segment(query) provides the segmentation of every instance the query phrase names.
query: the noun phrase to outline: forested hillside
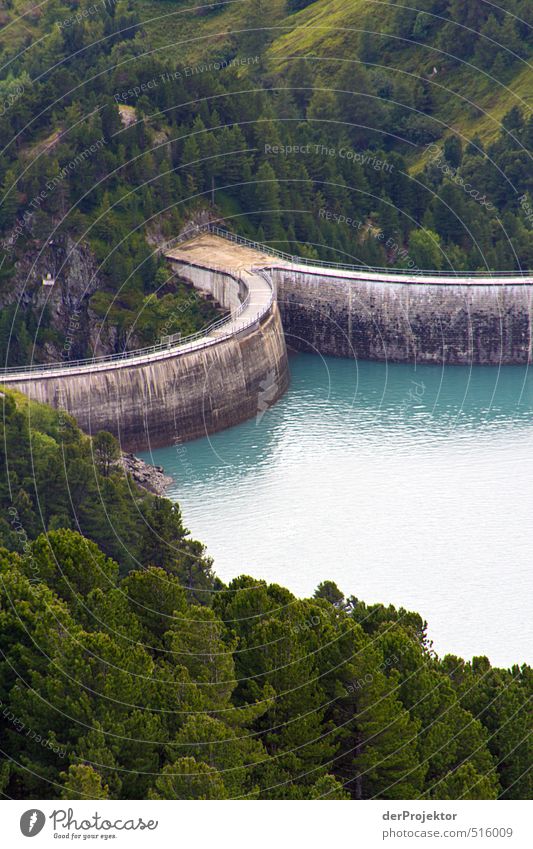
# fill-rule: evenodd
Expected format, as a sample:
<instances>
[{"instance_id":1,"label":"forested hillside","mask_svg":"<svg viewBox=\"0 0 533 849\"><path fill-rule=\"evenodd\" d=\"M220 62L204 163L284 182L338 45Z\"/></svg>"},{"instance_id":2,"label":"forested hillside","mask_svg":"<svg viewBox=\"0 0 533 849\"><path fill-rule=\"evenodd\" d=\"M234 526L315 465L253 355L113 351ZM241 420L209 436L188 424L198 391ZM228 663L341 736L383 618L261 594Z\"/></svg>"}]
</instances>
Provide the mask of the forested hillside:
<instances>
[{"instance_id":1,"label":"forested hillside","mask_svg":"<svg viewBox=\"0 0 533 849\"><path fill-rule=\"evenodd\" d=\"M312 599L300 600L282 587L242 576L225 586L216 578L201 545L188 537L177 504L142 493L114 464L113 443L100 435L90 441L70 418L6 390L3 396L0 549L0 722L3 752L0 769L0 790L10 798L135 798L432 799L527 798L531 795L529 731L532 681L530 668L494 669L486 658L436 657L427 638L426 625L418 614L344 597L332 582L323 582Z\"/></svg>"},{"instance_id":2,"label":"forested hillside","mask_svg":"<svg viewBox=\"0 0 533 849\"><path fill-rule=\"evenodd\" d=\"M11 363L59 359L68 330L68 314L79 308L81 328L69 350L69 358L121 350L156 341L161 332L194 331L212 319L213 313L168 275L154 247L175 236L192 220L221 219L229 228L301 255L408 268L507 269L531 266L533 120L530 109L531 5L525 0L510 0L505 9L476 0L420 0L415 11L405 4L351 0L217 3L192 9L184 2L50 1L30 9L22 0L11 0L1 11L0 233L2 249L0 264L0 355ZM58 278L55 287L45 291L40 281L47 272Z\"/></svg>"},{"instance_id":3,"label":"forested hillside","mask_svg":"<svg viewBox=\"0 0 533 849\"><path fill-rule=\"evenodd\" d=\"M63 528L71 528L96 541L105 554L118 562L122 575L143 563L148 555L152 564L172 571L197 594L209 592L215 587L210 561L203 557L203 545L189 539L178 506L138 488L117 462L120 455L118 444L110 434L101 433L92 440L81 432L74 420L67 414L30 401L24 395L5 389L1 398L3 416L0 425L0 449L1 467L0 490L0 545L22 551L27 543L43 532Z\"/></svg>"}]
</instances>

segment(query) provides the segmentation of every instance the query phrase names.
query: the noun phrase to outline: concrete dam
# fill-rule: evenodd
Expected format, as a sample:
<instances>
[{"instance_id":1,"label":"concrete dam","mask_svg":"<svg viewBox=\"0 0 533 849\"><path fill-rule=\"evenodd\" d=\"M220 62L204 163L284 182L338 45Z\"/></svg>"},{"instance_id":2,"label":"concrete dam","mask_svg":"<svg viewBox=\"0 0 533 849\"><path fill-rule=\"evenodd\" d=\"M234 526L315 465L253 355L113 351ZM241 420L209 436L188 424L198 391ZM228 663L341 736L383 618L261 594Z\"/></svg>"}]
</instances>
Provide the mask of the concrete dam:
<instances>
[{"instance_id":1,"label":"concrete dam","mask_svg":"<svg viewBox=\"0 0 533 849\"><path fill-rule=\"evenodd\" d=\"M148 349L108 357L4 371L0 379L5 385L74 415L87 434L106 429L115 434L125 450L142 450L190 440L221 430L260 414L283 395L290 382L286 347L340 357L440 364L528 364L531 359L533 278L528 273L447 275L432 272L417 274L302 261L213 228L164 252L173 270L183 279L215 300L231 314L203 332L175 344L160 344Z\"/></svg>"},{"instance_id":2,"label":"concrete dam","mask_svg":"<svg viewBox=\"0 0 533 849\"><path fill-rule=\"evenodd\" d=\"M83 430L90 434L103 430L111 431L125 450L142 450L191 440L231 426L261 413L285 392L289 383L287 351L273 283L264 268L269 257L257 251L234 250L235 246L219 237L207 235L180 245L165 255L179 276L212 297L231 314L200 333L172 345L162 344L122 355L4 371L0 378L4 385L73 415Z\"/></svg>"}]
</instances>

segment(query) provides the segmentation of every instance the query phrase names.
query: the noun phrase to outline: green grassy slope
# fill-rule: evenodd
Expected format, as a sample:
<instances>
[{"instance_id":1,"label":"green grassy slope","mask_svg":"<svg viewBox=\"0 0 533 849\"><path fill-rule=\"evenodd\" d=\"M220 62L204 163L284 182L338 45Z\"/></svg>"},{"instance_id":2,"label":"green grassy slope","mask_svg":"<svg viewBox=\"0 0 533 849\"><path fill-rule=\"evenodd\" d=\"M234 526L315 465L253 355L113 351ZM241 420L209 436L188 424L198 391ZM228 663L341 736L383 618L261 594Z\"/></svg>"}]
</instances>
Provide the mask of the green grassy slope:
<instances>
[{"instance_id":1,"label":"green grassy slope","mask_svg":"<svg viewBox=\"0 0 533 849\"><path fill-rule=\"evenodd\" d=\"M470 139L477 135L486 144L494 141L499 134L502 118L515 104L528 113L533 106L533 66L525 62L518 66L515 75L504 83L472 65L464 65L458 68L447 68L446 56L427 45L397 41L394 52L389 51L383 36L387 34L391 11L386 3L371 3L367 0L317 0L304 10L285 19L281 25L290 25L290 30L275 38L269 50L271 69L287 67L294 56L313 57L312 65L327 81L327 70L337 68L339 63L357 59L362 29L366 28L362 16L372 6L376 6L373 41L384 48L376 63L367 66L383 73L429 78L435 66L438 73L431 77L431 87L435 107L433 115L447 124L456 133Z\"/></svg>"},{"instance_id":2,"label":"green grassy slope","mask_svg":"<svg viewBox=\"0 0 533 849\"><path fill-rule=\"evenodd\" d=\"M268 18L264 25L272 27L273 39L268 49L269 70L276 75L288 69L294 56L314 57L312 66L327 82L328 70L338 68L339 63L357 59L361 31L365 26L365 17L374 7L375 13L371 18L376 44L383 43L383 51L376 63L383 74L429 77L434 66L438 72L430 81L435 104L434 116L444 121L455 132L469 138L478 135L485 144L497 138L503 116L515 104L529 112L533 106L533 65L522 62L511 79L503 83L470 66L446 68L446 57L426 45L405 41L403 48L398 41L394 52L389 51L382 35L386 35L396 6L370 0L317 0L298 13L286 15L286 0L273 0L268 5ZM142 20L146 46L160 58L184 64L195 64L233 55L238 34L245 26L244 21L252 0L232 0L215 10L196 2L196 12L190 0L139 0L136 7ZM15 55L40 35L41 8L29 9L26 2L15 0L13 7L0 21L5 26L0 31L0 46L9 55Z\"/></svg>"},{"instance_id":3,"label":"green grassy slope","mask_svg":"<svg viewBox=\"0 0 533 849\"><path fill-rule=\"evenodd\" d=\"M200 62L215 61L219 58L225 58L232 52L235 39L244 27L244 15L250 0L230 0L222 7L212 10L198 2L193 4L187 0L176 0L172 2L165 0L141 0L135 5L143 22L143 27L150 42L158 51L161 58L192 65ZM276 24L285 17L285 0L272 0L269 4L269 13ZM196 6L197 12L191 11Z\"/></svg>"},{"instance_id":4,"label":"green grassy slope","mask_svg":"<svg viewBox=\"0 0 533 849\"><path fill-rule=\"evenodd\" d=\"M362 28L368 28L365 16L374 8L375 14L371 19L376 35L371 38L384 47L374 66L381 73L428 79L436 66L437 74L431 77L431 88L435 105L434 116L447 124L452 131L469 139L477 135L486 145L497 138L503 117L514 104L528 111L533 107L533 66L522 63L512 78L504 83L471 66L447 68L446 56L427 45L396 41L394 52L387 49L386 38L395 5L367 0L317 0L302 11L287 16L284 0L275 0L269 7L269 20L264 24L271 26L274 37L268 49L268 68L274 76L282 75L289 69L292 59L297 56L313 57L312 70L327 82L329 69L334 73L340 63L357 59ZM141 0L138 6L150 44L162 55L183 63L191 63L212 60L231 52L251 0L235 0L216 10L191 15L189 2L161 0ZM424 164L423 154L417 153L418 159L412 163L416 169Z\"/></svg>"}]
</instances>

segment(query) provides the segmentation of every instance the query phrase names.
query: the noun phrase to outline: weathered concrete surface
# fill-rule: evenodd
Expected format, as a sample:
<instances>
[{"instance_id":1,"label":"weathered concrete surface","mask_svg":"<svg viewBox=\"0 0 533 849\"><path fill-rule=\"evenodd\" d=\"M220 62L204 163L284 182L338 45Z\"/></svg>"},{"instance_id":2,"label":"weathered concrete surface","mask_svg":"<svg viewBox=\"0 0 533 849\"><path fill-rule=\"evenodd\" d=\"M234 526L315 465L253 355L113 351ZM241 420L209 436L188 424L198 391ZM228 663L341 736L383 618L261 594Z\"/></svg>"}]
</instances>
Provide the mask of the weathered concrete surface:
<instances>
[{"instance_id":1,"label":"weathered concrete surface","mask_svg":"<svg viewBox=\"0 0 533 849\"><path fill-rule=\"evenodd\" d=\"M275 269L273 274L287 342L290 347L334 356L406 362L464 364L526 364L532 360L532 312L533 280L527 279L490 281L476 278L463 281L447 278L395 282L393 274L387 281L370 275L357 278L353 272L344 276L324 269L309 270Z\"/></svg>"},{"instance_id":2,"label":"weathered concrete surface","mask_svg":"<svg viewBox=\"0 0 533 849\"><path fill-rule=\"evenodd\" d=\"M287 261L207 233L178 248L180 260L186 264L188 259L201 266L209 266L216 270L211 284L216 291L216 271L220 269L267 268L274 283L287 343L292 348L340 357L444 364L525 364L531 361L533 350L533 278L521 276L474 276L454 277L399 274L393 270L377 273L370 270L339 270Z\"/></svg>"},{"instance_id":3,"label":"weathered concrete surface","mask_svg":"<svg viewBox=\"0 0 533 849\"><path fill-rule=\"evenodd\" d=\"M35 400L63 409L75 416L80 426L88 433L108 430L115 434L126 451L142 450L190 440L229 427L254 416L279 398L286 390L289 382L286 347L278 309L275 302L264 320L255 327L208 346L178 356L170 354L166 358L118 368L111 365L105 370L49 375L36 380L4 381L10 387L25 393Z\"/></svg>"},{"instance_id":4,"label":"weathered concrete surface","mask_svg":"<svg viewBox=\"0 0 533 849\"><path fill-rule=\"evenodd\" d=\"M243 245L237 244L210 233L203 233L187 242L183 242L176 247L165 252L165 256L171 261L175 258L181 262L189 262L195 266L206 267L213 270L238 272L242 270L249 270L253 267L268 267L272 264L273 256L265 251L255 250ZM277 267L289 266L289 263L285 263L276 258L275 263Z\"/></svg>"}]
</instances>

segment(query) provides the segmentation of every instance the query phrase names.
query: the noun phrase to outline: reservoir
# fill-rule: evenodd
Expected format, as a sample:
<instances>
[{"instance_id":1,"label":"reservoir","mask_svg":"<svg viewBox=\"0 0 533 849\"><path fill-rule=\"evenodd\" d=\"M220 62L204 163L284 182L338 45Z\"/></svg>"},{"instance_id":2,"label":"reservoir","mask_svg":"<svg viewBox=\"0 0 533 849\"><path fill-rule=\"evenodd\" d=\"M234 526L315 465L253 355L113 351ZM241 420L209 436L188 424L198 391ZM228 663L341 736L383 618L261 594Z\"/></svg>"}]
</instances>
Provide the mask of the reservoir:
<instances>
[{"instance_id":1,"label":"reservoir","mask_svg":"<svg viewBox=\"0 0 533 849\"><path fill-rule=\"evenodd\" d=\"M533 509L533 372L525 367L420 366L349 360L299 354L290 357L291 385L285 397L265 412L259 398L257 418L209 437L144 453L144 460L162 466L174 481L167 495L179 502L190 534L206 544L216 572L225 583L243 573L288 587L298 596L310 596L321 580L332 579L346 595L416 611L429 622L428 634L438 654L487 655L494 665L506 666L532 660L533 627L530 613Z\"/></svg>"}]
</instances>

